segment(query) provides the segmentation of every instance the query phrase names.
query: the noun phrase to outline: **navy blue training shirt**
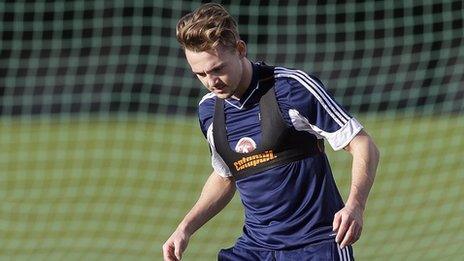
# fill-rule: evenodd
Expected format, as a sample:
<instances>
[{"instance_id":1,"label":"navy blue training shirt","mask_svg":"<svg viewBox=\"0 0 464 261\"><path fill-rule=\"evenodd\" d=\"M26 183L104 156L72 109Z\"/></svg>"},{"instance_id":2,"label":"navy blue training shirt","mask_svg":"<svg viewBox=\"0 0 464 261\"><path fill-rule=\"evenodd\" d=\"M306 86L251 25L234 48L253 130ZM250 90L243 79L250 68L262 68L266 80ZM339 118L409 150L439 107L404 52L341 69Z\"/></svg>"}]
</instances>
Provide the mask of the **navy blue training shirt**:
<instances>
[{"instance_id":1,"label":"navy blue training shirt","mask_svg":"<svg viewBox=\"0 0 464 261\"><path fill-rule=\"evenodd\" d=\"M270 169L236 181L236 186L245 210L245 222L242 235L235 244L249 249L284 250L294 249L327 240L333 240L332 225L334 214L342 208L344 204L336 186L326 155L322 153ZM298 131L306 131L320 139L325 139L335 151L345 147L362 129L361 124L341 107L326 90L320 80L301 71L276 66L274 70L276 99L284 120ZM256 70L259 64L253 64L253 76L249 87L240 100L230 98L225 100L225 117L228 141L231 148L242 153L251 151L260 144L261 133L259 99L263 92L258 92L259 82ZM221 176L228 177L232 175L229 169L215 149L212 132L214 131L213 121L215 100L217 98L212 92L203 97L199 105L199 118L201 130L209 142L214 170Z\"/></svg>"}]
</instances>

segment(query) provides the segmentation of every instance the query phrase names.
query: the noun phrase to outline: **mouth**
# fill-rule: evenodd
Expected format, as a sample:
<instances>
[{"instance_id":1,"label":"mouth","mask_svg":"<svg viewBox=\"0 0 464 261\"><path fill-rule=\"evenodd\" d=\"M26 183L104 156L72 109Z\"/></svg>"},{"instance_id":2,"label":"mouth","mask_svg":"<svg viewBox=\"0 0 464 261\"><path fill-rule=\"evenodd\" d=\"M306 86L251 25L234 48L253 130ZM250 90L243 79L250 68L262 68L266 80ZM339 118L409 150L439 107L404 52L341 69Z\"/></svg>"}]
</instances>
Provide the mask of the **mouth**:
<instances>
[{"instance_id":1,"label":"mouth","mask_svg":"<svg viewBox=\"0 0 464 261\"><path fill-rule=\"evenodd\" d=\"M213 88L214 92L220 93L224 93L225 91L225 86L221 86L219 87L215 87Z\"/></svg>"}]
</instances>

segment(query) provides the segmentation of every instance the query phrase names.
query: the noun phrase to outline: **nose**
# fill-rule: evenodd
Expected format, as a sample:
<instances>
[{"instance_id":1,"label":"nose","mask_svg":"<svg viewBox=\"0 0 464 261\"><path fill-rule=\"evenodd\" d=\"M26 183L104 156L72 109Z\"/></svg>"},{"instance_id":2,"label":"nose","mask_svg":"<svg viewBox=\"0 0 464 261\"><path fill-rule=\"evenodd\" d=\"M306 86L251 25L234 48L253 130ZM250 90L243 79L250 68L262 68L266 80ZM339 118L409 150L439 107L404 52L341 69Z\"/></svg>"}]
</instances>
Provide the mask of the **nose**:
<instances>
[{"instance_id":1,"label":"nose","mask_svg":"<svg viewBox=\"0 0 464 261\"><path fill-rule=\"evenodd\" d=\"M212 75L208 75L208 80L207 78L208 86L213 87L219 86L218 85L219 81L219 77Z\"/></svg>"}]
</instances>

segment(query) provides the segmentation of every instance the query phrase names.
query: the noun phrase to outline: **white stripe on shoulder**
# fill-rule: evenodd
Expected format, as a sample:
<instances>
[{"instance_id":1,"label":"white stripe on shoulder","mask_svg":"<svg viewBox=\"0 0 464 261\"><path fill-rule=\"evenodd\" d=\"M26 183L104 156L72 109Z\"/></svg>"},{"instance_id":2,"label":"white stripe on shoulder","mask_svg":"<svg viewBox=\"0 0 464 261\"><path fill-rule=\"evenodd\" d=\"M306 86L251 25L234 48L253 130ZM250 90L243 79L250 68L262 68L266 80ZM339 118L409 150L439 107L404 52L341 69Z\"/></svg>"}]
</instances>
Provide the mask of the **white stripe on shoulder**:
<instances>
[{"instance_id":1,"label":"white stripe on shoulder","mask_svg":"<svg viewBox=\"0 0 464 261\"><path fill-rule=\"evenodd\" d=\"M210 92L203 96L199 103L199 105L206 100L210 98L212 98L216 95L215 94Z\"/></svg>"},{"instance_id":2,"label":"white stripe on shoulder","mask_svg":"<svg viewBox=\"0 0 464 261\"><path fill-rule=\"evenodd\" d=\"M275 77L278 78L285 77L292 78L296 80L312 93L321 104L324 108L335 121L342 127L350 118L327 93L323 87L316 81L304 72L297 70L291 70L281 67L276 67L276 73Z\"/></svg>"},{"instance_id":3,"label":"white stripe on shoulder","mask_svg":"<svg viewBox=\"0 0 464 261\"><path fill-rule=\"evenodd\" d=\"M300 75L302 79L306 80L308 82L314 87L321 93L323 98L325 98L330 102L334 109L337 109L341 116L345 117L346 121L350 118L340 107L328 94L325 88L316 80L303 71L299 70L292 70L282 67L277 67L280 69L286 72L293 73Z\"/></svg>"}]
</instances>

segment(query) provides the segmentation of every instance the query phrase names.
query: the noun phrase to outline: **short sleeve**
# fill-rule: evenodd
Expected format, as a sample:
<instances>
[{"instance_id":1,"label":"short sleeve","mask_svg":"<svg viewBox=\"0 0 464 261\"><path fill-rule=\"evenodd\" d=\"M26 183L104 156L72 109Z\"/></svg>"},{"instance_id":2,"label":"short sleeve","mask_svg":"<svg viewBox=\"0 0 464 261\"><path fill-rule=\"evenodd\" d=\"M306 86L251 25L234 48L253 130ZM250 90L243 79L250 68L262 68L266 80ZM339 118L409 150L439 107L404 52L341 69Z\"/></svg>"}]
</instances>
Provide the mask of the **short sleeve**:
<instances>
[{"instance_id":1,"label":"short sleeve","mask_svg":"<svg viewBox=\"0 0 464 261\"><path fill-rule=\"evenodd\" d=\"M294 127L298 130L307 131L315 135L319 138L325 138L334 150L339 150L345 147L359 132L362 128L361 124L344 109L333 97L318 78L298 70L282 69L276 70L276 74L285 79L285 84L289 85L288 100L290 109L288 113Z\"/></svg>"},{"instance_id":2,"label":"short sleeve","mask_svg":"<svg viewBox=\"0 0 464 261\"><path fill-rule=\"evenodd\" d=\"M216 173L223 177L231 177L232 175L229 168L226 164L222 158L218 153L215 148L213 136L213 125L211 124L207 131L207 139L210 146L212 166Z\"/></svg>"},{"instance_id":3,"label":"short sleeve","mask_svg":"<svg viewBox=\"0 0 464 261\"><path fill-rule=\"evenodd\" d=\"M200 127L201 130L208 142L211 154L211 160L212 166L216 173L223 177L228 177L232 176L232 175L228 167L220 156L217 152L215 148L213 136L212 132L213 130L213 123L212 125L214 110L214 95L207 94L202 99L199 104L198 115Z\"/></svg>"}]
</instances>

